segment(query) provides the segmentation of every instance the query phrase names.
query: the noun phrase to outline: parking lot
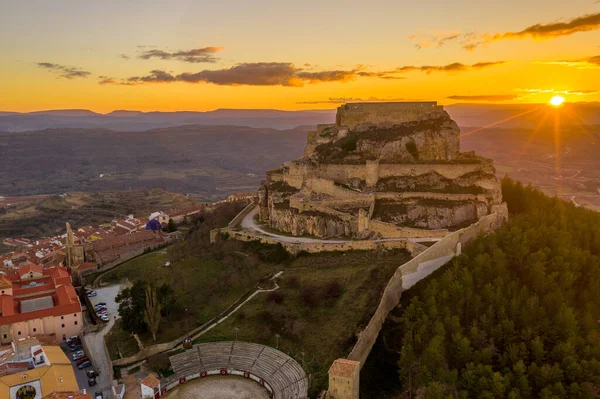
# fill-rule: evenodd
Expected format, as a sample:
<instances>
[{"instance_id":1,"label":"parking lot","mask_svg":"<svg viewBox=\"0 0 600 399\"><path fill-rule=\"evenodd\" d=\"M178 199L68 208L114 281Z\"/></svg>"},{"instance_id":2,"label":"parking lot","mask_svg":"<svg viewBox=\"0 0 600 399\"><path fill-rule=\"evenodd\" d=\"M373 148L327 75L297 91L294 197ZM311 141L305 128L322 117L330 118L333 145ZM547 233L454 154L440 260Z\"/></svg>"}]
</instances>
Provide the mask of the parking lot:
<instances>
[{"instance_id":1,"label":"parking lot","mask_svg":"<svg viewBox=\"0 0 600 399\"><path fill-rule=\"evenodd\" d=\"M66 343L60 344L60 346L65 354L71 361L78 384L80 390L86 389L87 392L93 395L98 390L98 386L90 386L88 383L88 378L86 374L87 369L92 371L93 367L89 367L84 369L78 369L76 362L72 360L72 354L75 352L72 352ZM103 397L109 397L108 395Z\"/></svg>"},{"instance_id":2,"label":"parking lot","mask_svg":"<svg viewBox=\"0 0 600 399\"><path fill-rule=\"evenodd\" d=\"M106 303L106 305L109 317L114 318L114 316L118 316L118 305L115 301L115 298L122 289L122 285L114 285L96 289L97 295L89 298L93 306L97 305L99 303Z\"/></svg>"},{"instance_id":3,"label":"parking lot","mask_svg":"<svg viewBox=\"0 0 600 399\"><path fill-rule=\"evenodd\" d=\"M96 368L99 375L97 379L97 386L90 388L94 390L91 392L102 391L105 398L110 397L112 381L110 377L111 367L110 362L106 355L104 347L104 337L112 327L116 318L118 318L118 305L115 301L115 298L124 287L123 285L113 285L111 286L96 289L97 295L89 298L93 306L102 303L106 303L107 313L108 311L109 323L104 323L100 322L104 327L100 332L86 334L83 338L87 350L86 354L92 359L92 363ZM88 386L87 379L83 382L87 385L80 385L81 389ZM85 372L81 375L85 378ZM90 309L91 313L95 310ZM78 376L78 382L81 384Z\"/></svg>"}]
</instances>

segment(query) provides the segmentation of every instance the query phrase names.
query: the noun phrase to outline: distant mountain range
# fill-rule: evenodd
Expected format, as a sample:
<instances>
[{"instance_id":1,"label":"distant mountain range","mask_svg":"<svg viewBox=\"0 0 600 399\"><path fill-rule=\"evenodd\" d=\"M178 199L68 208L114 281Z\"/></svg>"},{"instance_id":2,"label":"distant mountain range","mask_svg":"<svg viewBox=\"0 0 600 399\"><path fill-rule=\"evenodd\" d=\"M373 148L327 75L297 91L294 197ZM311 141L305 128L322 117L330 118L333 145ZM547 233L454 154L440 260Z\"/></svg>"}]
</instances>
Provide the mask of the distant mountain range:
<instances>
[{"instance_id":1,"label":"distant mountain range","mask_svg":"<svg viewBox=\"0 0 600 399\"><path fill-rule=\"evenodd\" d=\"M309 110L297 111L238 109L222 109L204 112L185 111L169 112L146 112L131 110L116 110L106 114L100 114L86 109L69 109L67 110L53 110L24 113L12 112L0 112L0 131L17 132L55 128L100 128L121 131L142 131L151 129L189 125L222 125L245 126L259 128L290 129L300 125L314 125L322 123L334 123L335 110ZM455 121L462 127L480 127L492 124L503 128L512 127L528 128L535 127L546 114L550 115L561 114L563 123L569 124L600 125L600 103L569 103L558 109L553 108L545 104L456 104L445 107Z\"/></svg>"},{"instance_id":2,"label":"distant mountain range","mask_svg":"<svg viewBox=\"0 0 600 399\"><path fill-rule=\"evenodd\" d=\"M313 125L332 122L335 116L335 110L293 111L269 110L244 110L222 109L205 112L182 111L176 112L149 112L117 110L107 114L100 114L87 110L59 110L39 111L26 113L6 112L0 112L0 131L17 132L46 129L83 128L87 129L100 128L121 131L142 131L151 129L189 125L230 125L260 128L289 129L301 125Z\"/></svg>"}]
</instances>

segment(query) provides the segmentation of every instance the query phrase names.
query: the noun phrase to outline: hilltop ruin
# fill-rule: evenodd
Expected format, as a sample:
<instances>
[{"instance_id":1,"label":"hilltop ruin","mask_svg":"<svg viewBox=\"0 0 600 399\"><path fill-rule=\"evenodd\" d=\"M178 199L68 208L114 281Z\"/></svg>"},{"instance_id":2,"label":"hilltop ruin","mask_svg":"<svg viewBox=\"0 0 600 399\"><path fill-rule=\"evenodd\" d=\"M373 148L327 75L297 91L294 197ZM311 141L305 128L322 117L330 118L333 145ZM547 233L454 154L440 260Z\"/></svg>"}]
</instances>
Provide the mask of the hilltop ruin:
<instances>
[{"instance_id":1,"label":"hilltop ruin","mask_svg":"<svg viewBox=\"0 0 600 399\"><path fill-rule=\"evenodd\" d=\"M442 237L452 231L469 225L490 214L507 215L506 204L502 202L501 189L491 160L477 156L473 153L460 153L460 129L444 109L435 102L408 102L404 103L350 103L338 107L335 124L318 125L316 131L309 132L304 155L297 160L285 163L282 167L268 172L259 192L259 218L271 228L296 236L308 235L323 238L343 237L355 239Z\"/></svg>"}]
</instances>

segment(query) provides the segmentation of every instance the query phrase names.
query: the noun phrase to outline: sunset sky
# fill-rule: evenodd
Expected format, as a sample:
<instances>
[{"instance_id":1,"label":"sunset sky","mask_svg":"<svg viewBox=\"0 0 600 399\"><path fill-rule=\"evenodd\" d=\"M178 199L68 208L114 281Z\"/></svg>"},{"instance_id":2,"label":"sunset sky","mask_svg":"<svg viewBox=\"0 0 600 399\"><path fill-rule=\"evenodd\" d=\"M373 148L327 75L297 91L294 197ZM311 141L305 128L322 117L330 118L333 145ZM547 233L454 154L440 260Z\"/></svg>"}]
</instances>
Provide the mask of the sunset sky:
<instances>
[{"instance_id":1,"label":"sunset sky","mask_svg":"<svg viewBox=\"0 0 600 399\"><path fill-rule=\"evenodd\" d=\"M460 102L546 102L555 94L561 94L569 101L600 101L600 0L511 0L491 2L472 0L414 2L399 0L321 0L289 1L285 0L157 1L126 0L94 1L9 0L0 2L0 111L30 111L48 109L83 108L105 113L116 109L173 111L239 108L313 109L334 107L342 100L436 100L444 104Z\"/></svg>"}]
</instances>

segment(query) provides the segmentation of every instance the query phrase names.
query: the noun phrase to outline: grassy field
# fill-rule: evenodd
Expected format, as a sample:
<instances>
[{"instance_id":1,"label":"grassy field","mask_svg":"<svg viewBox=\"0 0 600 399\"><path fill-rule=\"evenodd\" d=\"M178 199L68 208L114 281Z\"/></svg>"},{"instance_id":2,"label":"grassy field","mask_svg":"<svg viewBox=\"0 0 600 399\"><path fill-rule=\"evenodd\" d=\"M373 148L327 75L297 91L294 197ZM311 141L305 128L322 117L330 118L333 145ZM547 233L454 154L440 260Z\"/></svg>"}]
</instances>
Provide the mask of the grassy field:
<instances>
[{"instance_id":1,"label":"grassy field","mask_svg":"<svg viewBox=\"0 0 600 399\"><path fill-rule=\"evenodd\" d=\"M206 257L190 257L173 263L168 267L163 267L164 262L170 259L167 250L163 250L138 257L106 273L102 278L103 283L115 283L127 279L132 283L138 280L149 281L159 286L165 283L174 289L178 302L187 309L186 316L181 319L161 324L156 342L149 333L141 334L140 338L145 345L167 342L184 335L186 330L190 330L210 320L235 302L239 297L252 290L257 283L278 267L271 264L259 263L252 269L237 270L235 264L227 265L222 261ZM122 356L130 356L138 350L134 338L128 334L124 334L116 325L106 342L128 340L121 350ZM110 343L109 350L113 358L119 358L116 345Z\"/></svg>"},{"instance_id":2,"label":"grassy field","mask_svg":"<svg viewBox=\"0 0 600 399\"><path fill-rule=\"evenodd\" d=\"M383 253L363 252L309 254L277 263L251 258L259 251L256 246L228 247L230 240L222 244L227 254L222 260L206 255L187 256L171 263L170 267L161 267L171 254L165 250L142 256L113 269L103 277L103 282L116 282L126 279L152 281L155 285L168 284L175 290L178 301L188 308L187 316L173 322L161 324L156 343L148 333L139 336L145 345L170 341L222 312L244 294L254 290L257 283L275 272L284 271L277 281L280 287L276 292L258 294L236 313L195 342L235 339L235 328L238 328L238 339L275 346L294 357L312 377L311 392L316 392L326 386L328 369L332 361L347 354L355 342L357 334L367 323L379 302L381 293L398 266L410 258L405 251L392 251ZM132 355L138 351L135 339L116 325L106 339L112 359Z\"/></svg>"},{"instance_id":3,"label":"grassy field","mask_svg":"<svg viewBox=\"0 0 600 399\"><path fill-rule=\"evenodd\" d=\"M357 332L368 322L378 303L383 289L398 266L409 259L407 254L398 252L378 256L368 252L352 252L348 253L326 253L298 258L287 267L279 280L280 289L274 293L261 294L245 305L239 312L204 335L198 342L235 339L235 328L238 328L238 339L275 346L294 357L312 377L311 392L316 393L327 385L327 371L334 359L346 356L356 340Z\"/></svg>"}]
</instances>

